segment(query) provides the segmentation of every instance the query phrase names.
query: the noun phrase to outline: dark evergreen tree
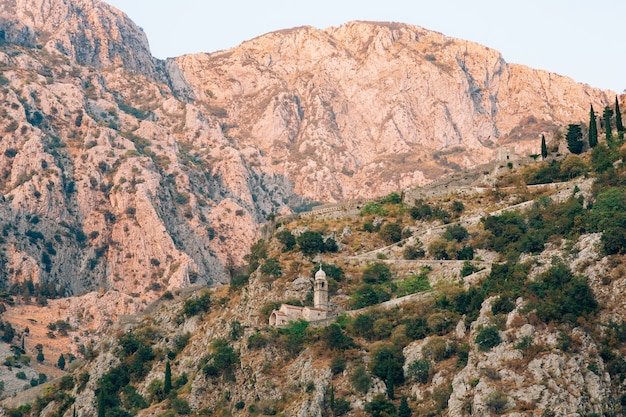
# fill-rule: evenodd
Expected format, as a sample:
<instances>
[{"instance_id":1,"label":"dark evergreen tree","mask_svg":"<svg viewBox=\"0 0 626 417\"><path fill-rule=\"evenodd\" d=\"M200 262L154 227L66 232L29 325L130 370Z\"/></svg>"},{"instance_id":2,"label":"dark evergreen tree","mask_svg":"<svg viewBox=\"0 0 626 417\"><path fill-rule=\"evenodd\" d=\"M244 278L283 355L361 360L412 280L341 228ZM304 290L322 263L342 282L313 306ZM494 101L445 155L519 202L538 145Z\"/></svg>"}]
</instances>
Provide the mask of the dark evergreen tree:
<instances>
[{"instance_id":1,"label":"dark evergreen tree","mask_svg":"<svg viewBox=\"0 0 626 417\"><path fill-rule=\"evenodd\" d=\"M608 106L604 108L603 116L604 120L605 134L606 140L609 147L613 147L612 127L611 120L611 119L613 115L613 110L611 109Z\"/></svg>"},{"instance_id":2,"label":"dark evergreen tree","mask_svg":"<svg viewBox=\"0 0 626 417\"><path fill-rule=\"evenodd\" d=\"M66 362L63 354L61 354L58 360L58 367L62 370L64 370Z\"/></svg>"},{"instance_id":3,"label":"dark evergreen tree","mask_svg":"<svg viewBox=\"0 0 626 417\"><path fill-rule=\"evenodd\" d=\"M578 154L582 153L583 149L584 143L582 139L582 132L580 124L570 124L568 127L568 131L566 137L567 145L570 152L574 154Z\"/></svg>"},{"instance_id":4,"label":"dark evergreen tree","mask_svg":"<svg viewBox=\"0 0 626 417\"><path fill-rule=\"evenodd\" d=\"M547 145L546 144L545 137L542 133L541 148L541 153L542 159L545 159L548 155Z\"/></svg>"},{"instance_id":5,"label":"dark evergreen tree","mask_svg":"<svg viewBox=\"0 0 626 417\"><path fill-rule=\"evenodd\" d=\"M618 134L621 133L623 134L624 130L621 113L617 96L616 95L615 102L615 120L616 128L618 132Z\"/></svg>"},{"instance_id":6,"label":"dark evergreen tree","mask_svg":"<svg viewBox=\"0 0 626 417\"><path fill-rule=\"evenodd\" d=\"M97 417L106 417L105 408L105 396L104 389L100 387L98 398L98 412Z\"/></svg>"},{"instance_id":7,"label":"dark evergreen tree","mask_svg":"<svg viewBox=\"0 0 626 417\"><path fill-rule=\"evenodd\" d=\"M276 234L276 238L283 244L283 252L291 251L295 248L296 244L296 237L288 229L284 229Z\"/></svg>"},{"instance_id":8,"label":"dark evergreen tree","mask_svg":"<svg viewBox=\"0 0 626 417\"><path fill-rule=\"evenodd\" d=\"M398 410L398 417L412 417L412 411L408 404L407 398L406 396L402 396Z\"/></svg>"},{"instance_id":9,"label":"dark evergreen tree","mask_svg":"<svg viewBox=\"0 0 626 417\"><path fill-rule=\"evenodd\" d=\"M296 238L296 240L301 252L306 256L313 256L319 253L324 251L325 247L325 243L323 237L320 233L312 231L305 231Z\"/></svg>"},{"instance_id":10,"label":"dark evergreen tree","mask_svg":"<svg viewBox=\"0 0 626 417\"><path fill-rule=\"evenodd\" d=\"M598 134L596 120L596 116L592 104L590 110L589 134L589 145L592 149L593 148L597 145L598 141Z\"/></svg>"},{"instance_id":11,"label":"dark evergreen tree","mask_svg":"<svg viewBox=\"0 0 626 417\"><path fill-rule=\"evenodd\" d=\"M167 360L166 364L164 380L164 387L163 385L165 395L168 395L171 390L172 386L172 378L170 362L168 361Z\"/></svg>"},{"instance_id":12,"label":"dark evergreen tree","mask_svg":"<svg viewBox=\"0 0 626 417\"><path fill-rule=\"evenodd\" d=\"M390 400L394 400L394 376L391 358L389 358L387 362L387 368L386 383L387 395Z\"/></svg>"},{"instance_id":13,"label":"dark evergreen tree","mask_svg":"<svg viewBox=\"0 0 626 417\"><path fill-rule=\"evenodd\" d=\"M3 342L9 343L12 341L15 335L15 331L11 324L9 322L5 322L4 325L4 333L2 337L1 338Z\"/></svg>"}]
</instances>

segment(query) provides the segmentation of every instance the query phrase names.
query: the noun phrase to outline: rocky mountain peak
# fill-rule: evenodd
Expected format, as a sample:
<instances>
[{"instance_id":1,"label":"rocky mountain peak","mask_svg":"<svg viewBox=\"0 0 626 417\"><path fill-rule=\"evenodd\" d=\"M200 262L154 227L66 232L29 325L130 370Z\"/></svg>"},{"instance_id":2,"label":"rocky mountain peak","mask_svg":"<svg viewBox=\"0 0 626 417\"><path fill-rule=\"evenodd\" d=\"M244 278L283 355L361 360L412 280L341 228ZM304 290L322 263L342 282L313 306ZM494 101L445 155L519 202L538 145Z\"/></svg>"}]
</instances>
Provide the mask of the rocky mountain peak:
<instances>
[{"instance_id":1,"label":"rocky mountain peak","mask_svg":"<svg viewBox=\"0 0 626 417\"><path fill-rule=\"evenodd\" d=\"M222 122L226 133L241 145L259 147L264 155L263 162L269 169L294 180L296 192L311 199L331 202L384 194L400 188L422 185L442 176L492 160L502 145L511 146L523 157L537 152L542 133L550 138L560 125L587 120L589 103L605 106L613 96L562 76L507 63L499 52L481 45L406 24L370 22L351 22L344 25L321 30L310 27L301 27L270 33L246 42L235 48L210 54L195 54L177 58L176 63L197 100L208 103Z\"/></svg>"},{"instance_id":2,"label":"rocky mountain peak","mask_svg":"<svg viewBox=\"0 0 626 417\"><path fill-rule=\"evenodd\" d=\"M117 68L122 67L128 70L142 73L155 79L157 73L157 62L151 55L147 38L144 32L122 12L99 0L16 0L0 4L0 30L4 31L6 40L21 43L28 41L49 52L62 55L68 58L72 63L100 68ZM19 37L15 35L15 27L32 36L23 35Z\"/></svg>"}]
</instances>

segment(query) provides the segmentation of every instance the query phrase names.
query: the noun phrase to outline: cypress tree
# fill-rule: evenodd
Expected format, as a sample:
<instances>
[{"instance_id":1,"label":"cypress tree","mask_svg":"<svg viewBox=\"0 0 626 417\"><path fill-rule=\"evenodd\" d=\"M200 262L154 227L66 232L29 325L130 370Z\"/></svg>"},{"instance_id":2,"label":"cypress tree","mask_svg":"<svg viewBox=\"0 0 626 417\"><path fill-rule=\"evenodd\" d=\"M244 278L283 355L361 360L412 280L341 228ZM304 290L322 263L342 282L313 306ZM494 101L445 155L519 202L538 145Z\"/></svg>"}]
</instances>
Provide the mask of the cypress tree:
<instances>
[{"instance_id":1,"label":"cypress tree","mask_svg":"<svg viewBox=\"0 0 626 417\"><path fill-rule=\"evenodd\" d=\"M98 397L98 412L97 416L100 417L105 417L105 402L104 391L103 387L100 387L100 389Z\"/></svg>"},{"instance_id":2,"label":"cypress tree","mask_svg":"<svg viewBox=\"0 0 626 417\"><path fill-rule=\"evenodd\" d=\"M387 395L389 399L393 400L394 398L394 379L392 365L390 357L387 361L387 370L386 381Z\"/></svg>"},{"instance_id":3,"label":"cypress tree","mask_svg":"<svg viewBox=\"0 0 626 417\"><path fill-rule=\"evenodd\" d=\"M62 370L64 370L66 362L63 354L61 354L58 360L58 367Z\"/></svg>"},{"instance_id":4,"label":"cypress tree","mask_svg":"<svg viewBox=\"0 0 626 417\"><path fill-rule=\"evenodd\" d=\"M612 127L611 122L611 118L613 114L613 111L608 106L604 108L604 110L603 114L605 129L605 134L607 143L609 147L613 147Z\"/></svg>"},{"instance_id":5,"label":"cypress tree","mask_svg":"<svg viewBox=\"0 0 626 417\"><path fill-rule=\"evenodd\" d=\"M545 137L542 133L541 148L541 153L542 159L545 159L548 155L547 145L546 144Z\"/></svg>"},{"instance_id":6,"label":"cypress tree","mask_svg":"<svg viewBox=\"0 0 626 417\"><path fill-rule=\"evenodd\" d=\"M583 148L584 144L582 140L582 135L581 126L577 124L569 124L568 127L568 131L566 135L567 146L571 153L578 154L582 153Z\"/></svg>"},{"instance_id":7,"label":"cypress tree","mask_svg":"<svg viewBox=\"0 0 626 417\"><path fill-rule=\"evenodd\" d=\"M592 149L593 148L597 145L598 141L598 134L596 120L596 116L592 104L590 110L589 134L589 145Z\"/></svg>"},{"instance_id":8,"label":"cypress tree","mask_svg":"<svg viewBox=\"0 0 626 417\"><path fill-rule=\"evenodd\" d=\"M616 128L619 134L624 132L624 127L623 125L621 113L617 96L615 98L615 110Z\"/></svg>"},{"instance_id":9,"label":"cypress tree","mask_svg":"<svg viewBox=\"0 0 626 417\"><path fill-rule=\"evenodd\" d=\"M172 386L172 381L171 368L169 360L166 363L165 373L164 382L164 387L163 385L165 395L168 395L171 390Z\"/></svg>"},{"instance_id":10,"label":"cypress tree","mask_svg":"<svg viewBox=\"0 0 626 417\"><path fill-rule=\"evenodd\" d=\"M402 395L400 404L398 410L398 417L412 417L412 411L408 404L407 397Z\"/></svg>"}]
</instances>

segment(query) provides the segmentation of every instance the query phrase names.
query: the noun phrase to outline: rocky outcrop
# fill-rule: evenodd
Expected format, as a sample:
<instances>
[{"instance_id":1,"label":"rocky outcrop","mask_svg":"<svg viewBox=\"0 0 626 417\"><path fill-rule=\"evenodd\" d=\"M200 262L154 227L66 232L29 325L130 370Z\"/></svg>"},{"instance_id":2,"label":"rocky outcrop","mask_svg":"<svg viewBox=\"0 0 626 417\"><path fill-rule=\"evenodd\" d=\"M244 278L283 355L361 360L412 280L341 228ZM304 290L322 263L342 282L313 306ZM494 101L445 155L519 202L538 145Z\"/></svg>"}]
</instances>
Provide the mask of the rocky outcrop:
<instances>
[{"instance_id":1,"label":"rocky outcrop","mask_svg":"<svg viewBox=\"0 0 626 417\"><path fill-rule=\"evenodd\" d=\"M100 68L123 68L153 77L157 76L156 61L151 54L146 34L122 12L99 0L77 0L71 1L49 0L18 0L14 2L5 2L0 8L0 16L7 28L4 32L12 35L5 40L24 44L28 36L14 36L14 27L23 25L20 32L37 33L36 43L51 53L69 58L72 63Z\"/></svg>"}]
</instances>

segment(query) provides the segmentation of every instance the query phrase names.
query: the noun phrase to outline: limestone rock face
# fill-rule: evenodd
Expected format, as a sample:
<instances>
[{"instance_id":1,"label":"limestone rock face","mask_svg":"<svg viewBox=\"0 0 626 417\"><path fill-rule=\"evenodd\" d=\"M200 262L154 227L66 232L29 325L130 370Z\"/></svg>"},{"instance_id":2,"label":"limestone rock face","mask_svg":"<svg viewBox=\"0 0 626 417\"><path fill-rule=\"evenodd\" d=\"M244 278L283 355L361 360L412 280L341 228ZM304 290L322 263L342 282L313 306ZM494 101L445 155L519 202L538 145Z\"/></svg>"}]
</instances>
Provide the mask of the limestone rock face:
<instances>
[{"instance_id":1,"label":"limestone rock face","mask_svg":"<svg viewBox=\"0 0 626 417\"><path fill-rule=\"evenodd\" d=\"M492 160L501 145L513 146L522 157L538 152L542 132L550 139L555 127L586 120L590 103L604 103L612 96L562 76L507 63L499 52L474 43L455 39L414 26L391 23L351 22L340 27L321 30L305 27L267 34L227 51L183 56L175 59L196 97L222 110L228 135L262 150L262 162L271 170L294 180L297 193L316 200L335 201L384 194L401 188L421 185L445 174Z\"/></svg>"},{"instance_id":2,"label":"limestone rock face","mask_svg":"<svg viewBox=\"0 0 626 417\"><path fill-rule=\"evenodd\" d=\"M24 42L30 38L26 33L31 34L38 33L36 43L51 53L60 53L73 63L101 68L120 67L152 76L156 75L156 60L151 55L147 38L141 29L136 25L122 12L98 0L75 0L71 1L51 0L17 0L13 2L4 2L0 7L0 26L11 35L14 26L21 27L21 32L25 32L16 39Z\"/></svg>"},{"instance_id":3,"label":"limestone rock face","mask_svg":"<svg viewBox=\"0 0 626 417\"><path fill-rule=\"evenodd\" d=\"M143 301L152 301L165 291L197 283L226 282L257 238L258 226L270 213L286 213L313 200L329 202L380 195L429 182L441 175L491 160L500 145L509 144L522 155L535 151L539 133L567 123L585 120L590 102L600 108L609 101L604 93L560 76L507 64L497 51L410 25L358 22L324 30L305 27L267 34L224 53L190 55L161 62L151 56L146 36L125 14L98 0L15 0L0 4L0 226L2 230L0 280L4 284L29 281L39 285L54 285L57 296L82 294L98 290L120 292Z\"/></svg>"}]
</instances>

